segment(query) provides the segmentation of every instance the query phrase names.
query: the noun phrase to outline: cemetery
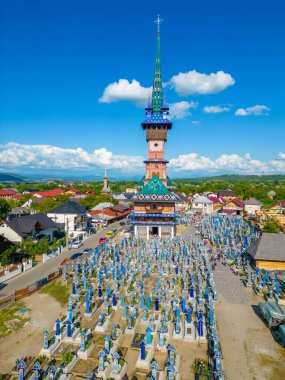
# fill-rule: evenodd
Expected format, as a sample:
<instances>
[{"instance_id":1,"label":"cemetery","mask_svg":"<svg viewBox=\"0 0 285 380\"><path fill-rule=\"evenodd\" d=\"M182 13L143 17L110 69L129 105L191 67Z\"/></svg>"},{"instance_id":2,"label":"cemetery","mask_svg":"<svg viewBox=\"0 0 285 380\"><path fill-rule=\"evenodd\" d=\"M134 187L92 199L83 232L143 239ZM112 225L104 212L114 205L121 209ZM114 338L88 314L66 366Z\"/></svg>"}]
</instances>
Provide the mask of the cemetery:
<instances>
[{"instance_id":1,"label":"cemetery","mask_svg":"<svg viewBox=\"0 0 285 380\"><path fill-rule=\"evenodd\" d=\"M259 233L240 217L217 216L211 217L202 217L198 227L200 234L180 236L170 240L157 238L147 241L133 237L114 240L97 248L81 262L65 265L61 282L71 288L66 314L55 320L52 328L42 332L42 346L37 357L20 357L13 372L22 379L35 378L56 378L60 379L84 377L90 379L179 379L204 378L221 380L226 378L223 349L216 314L219 297L214 277L215 264L218 257L221 263L237 275L244 288L260 298L259 306L261 315L268 327L279 331L279 336L283 345L285 337L285 314L278 299L285 292L284 283L278 274L252 267L246 248L257 238Z\"/></svg>"},{"instance_id":2,"label":"cemetery","mask_svg":"<svg viewBox=\"0 0 285 380\"><path fill-rule=\"evenodd\" d=\"M43 358L40 364L36 357L30 364L20 358L17 369L26 378L36 370L40 379L51 373L57 378L72 376L84 372L86 376L91 378L114 379L130 378L177 379L181 378L181 358L176 349L183 343L189 346L190 353L192 345L202 344L205 360L209 351L209 366L217 379L225 378L222 361L222 353L215 318L215 303L218 299L212 270L207 252L200 237L178 237L172 240L155 239L148 241L133 238L114 241L100 249L96 248L90 257L82 262L72 263L63 269L62 283L71 287L66 315L56 319L53 328L42 332L42 347L39 351L39 357Z\"/></svg>"}]
</instances>

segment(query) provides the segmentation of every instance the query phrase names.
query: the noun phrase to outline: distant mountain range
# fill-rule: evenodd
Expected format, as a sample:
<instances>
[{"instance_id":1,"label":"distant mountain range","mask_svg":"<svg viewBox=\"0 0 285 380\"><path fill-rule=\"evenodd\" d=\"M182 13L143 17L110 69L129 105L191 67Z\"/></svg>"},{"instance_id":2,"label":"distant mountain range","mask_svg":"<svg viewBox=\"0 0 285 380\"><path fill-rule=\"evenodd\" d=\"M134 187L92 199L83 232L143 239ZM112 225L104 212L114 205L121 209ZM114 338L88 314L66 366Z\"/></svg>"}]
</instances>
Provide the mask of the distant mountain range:
<instances>
[{"instance_id":1,"label":"distant mountain range","mask_svg":"<svg viewBox=\"0 0 285 380\"><path fill-rule=\"evenodd\" d=\"M5 182L10 183L21 182L19 183L27 182L27 179L22 176L17 174L7 173L0 173L0 182L5 183Z\"/></svg>"},{"instance_id":2,"label":"distant mountain range","mask_svg":"<svg viewBox=\"0 0 285 380\"><path fill-rule=\"evenodd\" d=\"M209 181L216 181L237 182L241 181L246 182L256 182L277 181L285 181L285 174L271 175L249 175L229 174L223 174L225 175L211 176L199 177L193 178L189 178L185 177L181 178L176 178L173 180L178 181L191 181L199 183Z\"/></svg>"},{"instance_id":3,"label":"distant mountain range","mask_svg":"<svg viewBox=\"0 0 285 380\"><path fill-rule=\"evenodd\" d=\"M36 174L32 176L24 176L19 174L9 173L0 173L0 183L30 183L45 182L49 180L66 181L102 181L102 176L95 175L77 176L68 175L58 176L47 176ZM227 181L231 182L246 181L256 182L275 181L285 181L285 174L275 175L249 175L227 174L215 176L195 177L191 177L171 178L175 181L182 181L199 183L207 181ZM124 176L110 176L108 180L115 181L133 181L141 179L141 176L132 176L128 177Z\"/></svg>"}]
</instances>

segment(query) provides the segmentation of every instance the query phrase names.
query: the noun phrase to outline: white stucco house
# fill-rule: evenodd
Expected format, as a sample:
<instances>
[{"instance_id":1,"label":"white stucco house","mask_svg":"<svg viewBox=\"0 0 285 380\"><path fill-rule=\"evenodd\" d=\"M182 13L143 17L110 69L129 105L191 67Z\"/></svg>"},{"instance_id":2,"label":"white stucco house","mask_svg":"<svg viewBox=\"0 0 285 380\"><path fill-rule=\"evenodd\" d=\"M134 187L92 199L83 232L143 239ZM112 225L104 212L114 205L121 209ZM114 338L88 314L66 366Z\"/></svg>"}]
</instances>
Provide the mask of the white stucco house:
<instances>
[{"instance_id":1,"label":"white stucco house","mask_svg":"<svg viewBox=\"0 0 285 380\"><path fill-rule=\"evenodd\" d=\"M205 196L202 195L193 199L192 204L192 210L196 212L196 213L200 213L204 215L209 215L213 214L213 201L212 201Z\"/></svg>"},{"instance_id":2,"label":"white stucco house","mask_svg":"<svg viewBox=\"0 0 285 380\"><path fill-rule=\"evenodd\" d=\"M63 225L65 231L68 237L75 238L81 236L87 236L87 228L89 217L86 211L87 207L79 204L73 201L70 201L66 203L51 210L47 212L47 216L53 220L56 223Z\"/></svg>"},{"instance_id":3,"label":"white stucco house","mask_svg":"<svg viewBox=\"0 0 285 380\"><path fill-rule=\"evenodd\" d=\"M29 238L33 240L37 240L46 237L50 243L53 241L54 232L59 230L59 226L52 220L44 214L40 213L28 215L16 217L11 220L7 220L3 222L0 226L0 235L1 235L8 240L13 243L18 244L22 243L25 239Z\"/></svg>"},{"instance_id":4,"label":"white stucco house","mask_svg":"<svg viewBox=\"0 0 285 380\"><path fill-rule=\"evenodd\" d=\"M262 204L262 203L258 201L258 200L254 198L250 198L249 200L244 201L244 211L248 213L250 215L255 215L256 212L261 210Z\"/></svg>"}]
</instances>

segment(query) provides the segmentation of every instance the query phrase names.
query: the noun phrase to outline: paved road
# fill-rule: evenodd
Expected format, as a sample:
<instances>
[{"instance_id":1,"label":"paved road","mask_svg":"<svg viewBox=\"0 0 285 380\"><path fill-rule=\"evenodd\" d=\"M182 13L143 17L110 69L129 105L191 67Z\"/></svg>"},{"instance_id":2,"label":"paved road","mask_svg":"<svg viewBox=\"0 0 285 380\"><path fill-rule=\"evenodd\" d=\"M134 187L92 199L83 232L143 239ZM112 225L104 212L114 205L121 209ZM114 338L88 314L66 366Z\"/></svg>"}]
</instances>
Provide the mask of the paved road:
<instances>
[{"instance_id":1,"label":"paved road","mask_svg":"<svg viewBox=\"0 0 285 380\"><path fill-rule=\"evenodd\" d=\"M0 299L8 295L12 295L14 291L25 287L55 271L60 265L64 259L71 257L74 253L81 252L86 248L94 248L98 246L98 242L99 238L105 236L107 232L111 229L116 228L118 229L120 225L120 222L116 222L111 224L107 227L90 236L83 244L83 246L78 249L71 249L51 259L44 263L37 264L31 269L11 279L4 283L0 283Z\"/></svg>"}]
</instances>

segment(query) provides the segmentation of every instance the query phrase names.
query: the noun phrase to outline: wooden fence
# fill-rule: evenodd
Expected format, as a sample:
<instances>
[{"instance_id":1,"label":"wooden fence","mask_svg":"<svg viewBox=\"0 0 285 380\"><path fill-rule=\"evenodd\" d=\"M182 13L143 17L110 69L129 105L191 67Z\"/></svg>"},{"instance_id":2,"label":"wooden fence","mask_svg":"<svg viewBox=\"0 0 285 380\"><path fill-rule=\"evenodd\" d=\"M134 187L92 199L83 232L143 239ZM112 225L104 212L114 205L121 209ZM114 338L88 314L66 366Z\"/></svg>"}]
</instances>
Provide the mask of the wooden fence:
<instances>
[{"instance_id":1,"label":"wooden fence","mask_svg":"<svg viewBox=\"0 0 285 380\"><path fill-rule=\"evenodd\" d=\"M26 297L30 295L51 281L59 277L62 273L62 269L60 268L54 272L43 278L31 284L24 288L15 291L13 294L0 299L0 310L4 308L14 301L17 301Z\"/></svg>"}]
</instances>

